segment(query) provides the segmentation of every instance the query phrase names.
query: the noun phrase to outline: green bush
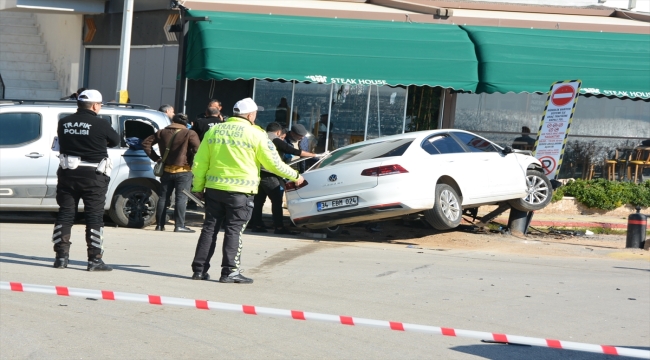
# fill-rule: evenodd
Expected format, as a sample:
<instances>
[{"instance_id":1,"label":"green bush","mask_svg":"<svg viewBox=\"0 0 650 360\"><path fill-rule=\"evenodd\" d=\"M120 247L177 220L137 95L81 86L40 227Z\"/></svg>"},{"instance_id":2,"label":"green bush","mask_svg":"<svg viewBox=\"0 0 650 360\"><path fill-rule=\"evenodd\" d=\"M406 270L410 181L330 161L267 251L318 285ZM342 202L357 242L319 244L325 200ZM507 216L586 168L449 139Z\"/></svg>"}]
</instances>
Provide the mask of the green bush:
<instances>
[{"instance_id":1,"label":"green bush","mask_svg":"<svg viewBox=\"0 0 650 360\"><path fill-rule=\"evenodd\" d=\"M612 210L627 204L634 206L650 207L650 180L640 184L610 181L603 179L591 180L587 181L579 179L565 185L554 192L553 199L555 201L559 200L563 195L575 197L577 201L588 207L606 210ZM561 193L558 192L562 189Z\"/></svg>"},{"instance_id":2,"label":"green bush","mask_svg":"<svg viewBox=\"0 0 650 360\"><path fill-rule=\"evenodd\" d=\"M563 199L564 195L564 187L560 187L553 191L552 199L551 202L554 203Z\"/></svg>"}]
</instances>

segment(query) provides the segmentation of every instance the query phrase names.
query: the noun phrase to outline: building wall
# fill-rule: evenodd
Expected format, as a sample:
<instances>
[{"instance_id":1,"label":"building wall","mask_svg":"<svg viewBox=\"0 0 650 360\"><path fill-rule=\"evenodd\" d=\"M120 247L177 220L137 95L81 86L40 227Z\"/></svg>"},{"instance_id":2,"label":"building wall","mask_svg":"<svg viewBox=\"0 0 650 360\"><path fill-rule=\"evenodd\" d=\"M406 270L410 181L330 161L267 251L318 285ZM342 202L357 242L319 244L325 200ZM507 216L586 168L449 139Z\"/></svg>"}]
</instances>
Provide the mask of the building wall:
<instances>
[{"instance_id":1,"label":"building wall","mask_svg":"<svg viewBox=\"0 0 650 360\"><path fill-rule=\"evenodd\" d=\"M178 51L178 45L166 45L165 46L131 47L129 66L128 90L131 103L144 104L156 109L163 104L174 104L176 70ZM88 72L86 87L99 90L107 102L116 99L117 82L119 58L119 48L110 47L106 48L89 48Z\"/></svg>"},{"instance_id":2,"label":"building wall","mask_svg":"<svg viewBox=\"0 0 650 360\"><path fill-rule=\"evenodd\" d=\"M82 67L82 49L83 15L77 14L42 14L36 13L35 17L47 49L51 63L60 87L64 94L70 94L76 91L80 86L80 70Z\"/></svg>"}]
</instances>

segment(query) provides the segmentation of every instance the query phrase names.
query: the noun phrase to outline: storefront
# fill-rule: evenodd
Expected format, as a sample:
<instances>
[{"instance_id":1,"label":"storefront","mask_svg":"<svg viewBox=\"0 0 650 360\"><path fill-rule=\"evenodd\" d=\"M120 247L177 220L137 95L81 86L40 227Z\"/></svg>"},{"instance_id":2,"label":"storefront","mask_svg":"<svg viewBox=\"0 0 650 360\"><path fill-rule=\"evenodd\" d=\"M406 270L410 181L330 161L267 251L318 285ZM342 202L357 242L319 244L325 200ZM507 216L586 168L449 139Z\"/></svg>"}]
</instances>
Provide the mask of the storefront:
<instances>
[{"instance_id":1,"label":"storefront","mask_svg":"<svg viewBox=\"0 0 650 360\"><path fill-rule=\"evenodd\" d=\"M473 45L464 31L457 26L338 19L306 18L288 16L190 11L190 15L196 17L208 16L210 21L193 23L190 28L187 54L188 104L193 108L207 104L206 94L223 100L226 109L238 99L229 97L234 91L241 97L250 96L267 110L258 114L257 123L263 127L274 120L288 127L295 123L302 124L320 140L319 148L332 150L352 143L382 136L437 127L441 89L474 92L477 84L477 63ZM204 98L196 104L196 96Z\"/></svg>"},{"instance_id":2,"label":"storefront","mask_svg":"<svg viewBox=\"0 0 650 360\"><path fill-rule=\"evenodd\" d=\"M188 35L187 64L187 104L190 117L202 111L210 97L222 100L227 113L237 99L250 96L267 110L258 116L261 127L275 120L288 127L294 123L302 123L321 140L320 148L335 149L358 141L411 131L450 127L478 132L502 145L510 145L526 125L535 134L544 109L545 93L556 80L581 79L583 84L561 177L588 176L592 165L598 164L618 147L635 144L650 136L650 36L637 33L618 33L397 22L206 11L188 11L189 16L206 17L210 20L192 23Z\"/></svg>"},{"instance_id":3,"label":"storefront","mask_svg":"<svg viewBox=\"0 0 650 360\"><path fill-rule=\"evenodd\" d=\"M457 94L453 127L476 132L503 145L510 145L521 134L523 126L530 128L534 138L544 111L548 88L552 82L559 80L580 79L583 85L575 112L559 178L602 178L604 160L614 158L618 154L618 171L625 172L625 157L632 154L628 151L650 137L650 36L637 34L567 31L466 26L465 29L476 46L480 80L476 90L481 94Z\"/></svg>"}]
</instances>

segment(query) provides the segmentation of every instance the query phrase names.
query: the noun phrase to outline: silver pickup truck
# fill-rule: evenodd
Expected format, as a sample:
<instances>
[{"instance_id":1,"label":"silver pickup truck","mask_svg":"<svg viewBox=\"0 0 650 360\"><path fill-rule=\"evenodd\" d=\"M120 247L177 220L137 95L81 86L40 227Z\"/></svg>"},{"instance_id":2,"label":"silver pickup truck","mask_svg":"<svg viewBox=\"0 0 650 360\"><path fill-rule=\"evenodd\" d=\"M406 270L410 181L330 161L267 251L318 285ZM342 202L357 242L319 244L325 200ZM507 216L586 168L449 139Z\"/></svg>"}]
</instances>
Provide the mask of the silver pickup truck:
<instances>
[{"instance_id":1,"label":"silver pickup truck","mask_svg":"<svg viewBox=\"0 0 650 360\"><path fill-rule=\"evenodd\" d=\"M58 120L76 112L76 101L0 100L0 211L58 211L56 200L57 171L59 164L58 151L53 150L53 143L56 136ZM120 146L107 149L113 165L105 209L110 217L118 226L129 227L144 227L154 223L160 183L153 173L153 164L143 151L136 146L128 147L126 139L132 140L143 139L170 124L169 118L163 113L149 109L144 105L121 104L106 104L97 116L111 123L122 139ZM83 211L83 202L80 202L79 211Z\"/></svg>"}]
</instances>

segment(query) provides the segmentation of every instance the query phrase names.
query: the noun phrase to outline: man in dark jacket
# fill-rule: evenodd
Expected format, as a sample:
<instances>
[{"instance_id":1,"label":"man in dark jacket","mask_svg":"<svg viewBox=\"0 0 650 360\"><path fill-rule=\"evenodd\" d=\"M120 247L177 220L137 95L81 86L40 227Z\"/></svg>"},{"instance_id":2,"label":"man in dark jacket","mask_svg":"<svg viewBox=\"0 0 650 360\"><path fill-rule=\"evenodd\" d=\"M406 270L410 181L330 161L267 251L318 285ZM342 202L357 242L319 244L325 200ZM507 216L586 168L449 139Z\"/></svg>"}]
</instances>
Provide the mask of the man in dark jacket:
<instances>
[{"instance_id":1,"label":"man in dark jacket","mask_svg":"<svg viewBox=\"0 0 650 360\"><path fill-rule=\"evenodd\" d=\"M293 235L298 234L285 228L283 222L283 211L282 206L284 191L284 180L277 176L269 172L262 170L260 173L260 184L257 193L254 198L254 207L250 225L251 231L261 233L267 232L266 227L262 219L262 211L267 195L272 202L272 212L275 234L286 234ZM283 131L282 126L277 122L273 122L266 126L267 135L273 143L281 158L286 154L303 157L313 157L317 154L306 152L292 146L280 138ZM293 127L299 126L304 130L304 126L298 124Z\"/></svg>"},{"instance_id":2,"label":"man in dark jacket","mask_svg":"<svg viewBox=\"0 0 650 360\"><path fill-rule=\"evenodd\" d=\"M211 127L219 123L223 123L223 119L218 108L214 107L208 107L206 110L206 117L202 118L197 118L192 126L192 128L197 134L200 140L202 141L205 134Z\"/></svg>"},{"instance_id":3,"label":"man in dark jacket","mask_svg":"<svg viewBox=\"0 0 650 360\"><path fill-rule=\"evenodd\" d=\"M60 164L57 174L58 179L56 197L59 208L52 237L56 259L53 266L57 268L66 268L68 264L71 230L80 198L84 203L88 264L87 271L109 271L113 269L103 262L103 214L111 167L106 146L115 148L120 142L119 135L106 120L96 117L102 106L102 95L96 90L84 90L77 98L78 109L76 113L59 120L57 129Z\"/></svg>"},{"instance_id":4,"label":"man in dark jacket","mask_svg":"<svg viewBox=\"0 0 650 360\"><path fill-rule=\"evenodd\" d=\"M158 201L156 213L157 221L156 231L165 231L164 225L166 220L166 209L171 205L171 192L175 189L175 208L174 212L175 232L193 233L196 231L185 227L185 215L187 203L187 195L183 194L183 190L189 191L192 183L191 164L200 144L198 136L195 131L187 129L187 116L183 114L176 114L172 120L172 124L145 139L142 144L144 152L156 163L163 160L152 148L154 144L158 144L163 157L167 147L169 151L165 160L164 172L160 179L161 185L161 194Z\"/></svg>"}]
</instances>

